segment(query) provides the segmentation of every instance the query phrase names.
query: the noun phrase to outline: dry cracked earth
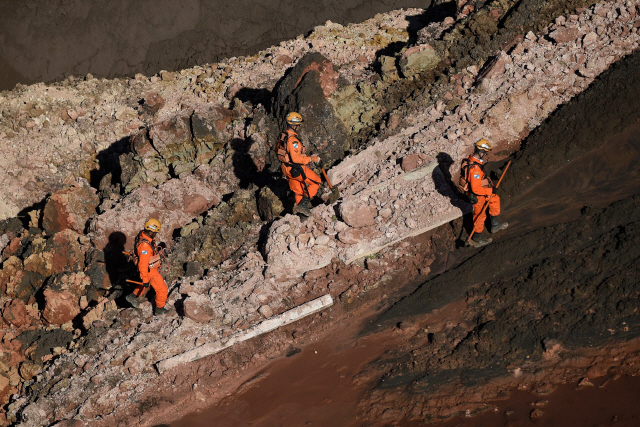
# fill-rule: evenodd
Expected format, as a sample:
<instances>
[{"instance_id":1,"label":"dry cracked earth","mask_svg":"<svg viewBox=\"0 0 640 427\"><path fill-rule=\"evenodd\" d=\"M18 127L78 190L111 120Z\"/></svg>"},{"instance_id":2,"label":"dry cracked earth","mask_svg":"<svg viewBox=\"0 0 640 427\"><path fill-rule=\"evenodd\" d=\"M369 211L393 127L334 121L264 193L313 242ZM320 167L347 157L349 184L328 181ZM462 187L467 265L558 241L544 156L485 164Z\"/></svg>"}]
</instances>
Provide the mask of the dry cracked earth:
<instances>
[{"instance_id":1,"label":"dry cracked earth","mask_svg":"<svg viewBox=\"0 0 640 427\"><path fill-rule=\"evenodd\" d=\"M349 376L352 425L397 425L401 423L435 423L496 409L493 400L507 398L516 387L546 396L562 383L581 381L582 388L605 376L638 374L638 262L640 207L637 162L640 146L640 5L637 1L549 0L435 3L424 9L401 9L379 14L364 22L344 25L328 21L311 32L248 56L238 56L179 70L121 78L70 77L55 84L36 83L0 93L0 180L4 189L0 206L0 397L2 426L157 426L249 392L267 378L272 361L295 360L302 349L318 340L329 340L342 350L366 338L378 343ZM497 175L508 159L513 162L499 191L510 228L481 251L464 246L471 205L455 188L459 163L482 136L495 143L491 171ZM306 119L300 133L310 152L319 152L340 198L335 202L325 184L307 220L292 214L292 203L272 148L287 111L300 111ZM131 249L133 237L149 215L162 220L161 238L171 249L163 272L170 289L170 315L153 317L151 299L135 310L124 299L136 269L121 252ZM162 362L230 341L301 305L328 293L334 300L333 307L208 356L162 369ZM526 416L544 421L544 407Z\"/></svg>"}]
</instances>

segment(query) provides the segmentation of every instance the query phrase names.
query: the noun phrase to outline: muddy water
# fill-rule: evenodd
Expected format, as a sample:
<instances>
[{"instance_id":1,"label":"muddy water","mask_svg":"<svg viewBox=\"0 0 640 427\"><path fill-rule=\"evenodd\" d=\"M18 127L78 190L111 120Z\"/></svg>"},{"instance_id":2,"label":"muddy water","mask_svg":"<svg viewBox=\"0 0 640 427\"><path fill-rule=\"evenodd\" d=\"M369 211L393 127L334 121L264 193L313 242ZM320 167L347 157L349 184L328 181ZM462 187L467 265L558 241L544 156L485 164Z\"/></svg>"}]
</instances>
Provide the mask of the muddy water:
<instances>
[{"instance_id":1,"label":"muddy water","mask_svg":"<svg viewBox=\"0 0 640 427\"><path fill-rule=\"evenodd\" d=\"M363 395L373 384L374 379L359 374L362 367L379 357L394 344L394 335L388 332L366 338L355 339L355 334L343 333L304 348L301 354L275 361L254 380L242 387L225 402L171 424L172 427L199 426L346 426L353 427L367 425L357 418L357 404ZM503 216L513 225L508 230L511 235L520 234L528 229L571 220L579 216L580 210L585 205L601 207L638 192L640 188L640 124L636 124L603 146L568 164L535 186L507 208ZM640 392L640 378L624 378L608 382L605 386L575 390L575 383L560 387L553 393L543 398L516 390L508 401L495 402L496 411L474 417L450 420L445 426L475 427L484 426L526 426L540 425L554 427L574 425L584 426L609 425L625 426L640 425L640 406L636 405ZM547 400L538 407L543 413L536 421L531 421L532 402ZM406 427L424 425L419 423L404 423Z\"/></svg>"}]
</instances>

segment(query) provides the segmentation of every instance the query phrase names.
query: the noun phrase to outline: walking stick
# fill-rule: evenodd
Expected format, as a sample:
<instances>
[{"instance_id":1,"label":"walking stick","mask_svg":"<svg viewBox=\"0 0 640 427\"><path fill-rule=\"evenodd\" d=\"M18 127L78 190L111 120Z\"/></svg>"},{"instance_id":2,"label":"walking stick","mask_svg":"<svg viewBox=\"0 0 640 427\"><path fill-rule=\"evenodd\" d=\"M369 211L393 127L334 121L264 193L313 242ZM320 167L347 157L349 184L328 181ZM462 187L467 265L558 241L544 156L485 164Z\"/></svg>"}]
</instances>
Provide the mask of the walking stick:
<instances>
[{"instance_id":1,"label":"walking stick","mask_svg":"<svg viewBox=\"0 0 640 427\"><path fill-rule=\"evenodd\" d=\"M481 210L476 217L473 222L473 229L472 229L466 242L468 245L475 232L475 227L477 222L486 210L489 204L490 197L487 197L485 202ZM510 160L503 171L499 180L495 187L497 189L499 186L509 167L511 163L511 160Z\"/></svg>"}]
</instances>

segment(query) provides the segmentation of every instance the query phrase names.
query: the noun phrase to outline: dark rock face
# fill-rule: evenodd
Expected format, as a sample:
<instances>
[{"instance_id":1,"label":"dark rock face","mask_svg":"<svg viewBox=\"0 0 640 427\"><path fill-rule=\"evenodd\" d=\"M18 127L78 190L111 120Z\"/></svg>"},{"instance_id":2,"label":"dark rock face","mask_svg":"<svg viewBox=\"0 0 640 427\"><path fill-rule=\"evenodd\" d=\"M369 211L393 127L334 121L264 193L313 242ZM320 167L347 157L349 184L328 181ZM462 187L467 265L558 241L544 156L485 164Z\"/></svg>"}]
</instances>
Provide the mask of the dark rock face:
<instances>
[{"instance_id":1,"label":"dark rock face","mask_svg":"<svg viewBox=\"0 0 640 427\"><path fill-rule=\"evenodd\" d=\"M274 104L274 112L280 129L284 129L286 125L285 116L292 111L300 112L305 120L298 130L301 140L305 146L307 155L318 154L324 162L330 164L343 157L345 152L349 149L350 143L344 123L337 116L334 108L327 98L337 90L339 86L338 79L339 75L330 61L316 52L303 57L281 82L277 89Z\"/></svg>"},{"instance_id":2,"label":"dark rock face","mask_svg":"<svg viewBox=\"0 0 640 427\"><path fill-rule=\"evenodd\" d=\"M0 5L0 15L4 17L0 35L4 41L0 47L0 89L9 89L19 82L51 81L71 75L84 75L91 73L99 77L113 77L138 73L153 74L163 69L174 70L198 64L215 62L222 57L250 54L279 42L309 31L328 20L341 23L360 22L378 13L400 8L429 6L430 1L403 0L377 1L350 0L299 4L291 1L279 2L268 0L235 2L231 8L226 2L207 0L189 0L181 2L168 2L117 0L86 3L74 1L54 5L43 1Z\"/></svg>"}]
</instances>

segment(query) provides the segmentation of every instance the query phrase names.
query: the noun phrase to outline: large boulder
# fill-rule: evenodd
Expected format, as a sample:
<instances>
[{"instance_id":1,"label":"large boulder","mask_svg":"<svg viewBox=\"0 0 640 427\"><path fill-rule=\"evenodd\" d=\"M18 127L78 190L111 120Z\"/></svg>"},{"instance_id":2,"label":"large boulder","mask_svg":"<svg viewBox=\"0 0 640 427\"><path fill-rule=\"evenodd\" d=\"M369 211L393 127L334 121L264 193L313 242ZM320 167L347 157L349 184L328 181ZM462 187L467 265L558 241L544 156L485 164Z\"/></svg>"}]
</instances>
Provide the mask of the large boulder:
<instances>
[{"instance_id":1,"label":"large boulder","mask_svg":"<svg viewBox=\"0 0 640 427\"><path fill-rule=\"evenodd\" d=\"M129 152L120 155L121 181L126 194L143 185L159 185L170 179L171 175L175 176L185 172L190 172L200 165L209 163L221 148L228 137L225 132L226 127L235 116L235 112L218 107L214 107L207 111L196 113L186 112L156 123L152 124L148 130L144 130L131 137L129 143Z\"/></svg>"},{"instance_id":2,"label":"large boulder","mask_svg":"<svg viewBox=\"0 0 640 427\"><path fill-rule=\"evenodd\" d=\"M199 323L206 323L215 318L215 312L210 298L205 295L193 294L195 295L189 295L185 300L183 306L185 316Z\"/></svg>"},{"instance_id":3,"label":"large boulder","mask_svg":"<svg viewBox=\"0 0 640 427\"><path fill-rule=\"evenodd\" d=\"M42 314L43 317L48 323L60 326L74 319L80 312L80 308L77 296L72 294L71 292L56 292L50 289L44 289L45 304L45 308Z\"/></svg>"},{"instance_id":4,"label":"large boulder","mask_svg":"<svg viewBox=\"0 0 640 427\"><path fill-rule=\"evenodd\" d=\"M9 324L19 328L27 326L31 323L31 318L28 313L24 302L18 299L14 299L5 304L2 314L3 319Z\"/></svg>"},{"instance_id":5,"label":"large boulder","mask_svg":"<svg viewBox=\"0 0 640 427\"><path fill-rule=\"evenodd\" d=\"M44 208L42 223L43 227L47 232L52 234L67 229L71 229L79 233L83 233L89 219L96 213L96 209L99 203L99 199L95 190L87 185L75 186L69 189L59 191L50 196Z\"/></svg>"},{"instance_id":6,"label":"large boulder","mask_svg":"<svg viewBox=\"0 0 640 427\"><path fill-rule=\"evenodd\" d=\"M350 199L340 204L338 210L341 217L349 226L358 228L375 224L375 218L377 215L377 209L362 201L357 199Z\"/></svg>"},{"instance_id":7,"label":"large boulder","mask_svg":"<svg viewBox=\"0 0 640 427\"><path fill-rule=\"evenodd\" d=\"M85 255L82 247L79 242L79 234L69 229L55 234L52 238L47 241L47 248L48 252L53 254L51 260L52 274L58 274L64 272L68 272L83 268ZM47 254L43 252L42 256L47 260ZM26 268L26 260L25 265Z\"/></svg>"},{"instance_id":8,"label":"large boulder","mask_svg":"<svg viewBox=\"0 0 640 427\"><path fill-rule=\"evenodd\" d=\"M81 311L79 303L80 296L85 294L87 287L91 284L91 280L83 273L73 273L54 276L48 280L46 287L44 291L45 307L42 314L44 319L50 324L61 325L74 319Z\"/></svg>"},{"instance_id":9,"label":"large boulder","mask_svg":"<svg viewBox=\"0 0 640 427\"><path fill-rule=\"evenodd\" d=\"M406 77L417 74L430 71L436 68L441 61L442 60L439 54L428 44L421 45L415 46L404 51L400 59L399 64L402 74Z\"/></svg>"},{"instance_id":10,"label":"large boulder","mask_svg":"<svg viewBox=\"0 0 640 427\"><path fill-rule=\"evenodd\" d=\"M343 157L344 153L349 149L350 143L346 128L329 99L339 87L339 74L332 63L319 53L310 53L301 58L283 79L277 88L274 103L274 110L279 129L284 129L286 125L285 117L289 111L296 111L301 113L305 120L299 131L300 136L307 150L307 154L318 153L325 162L329 164ZM279 166L278 162L272 162L273 166Z\"/></svg>"},{"instance_id":11,"label":"large boulder","mask_svg":"<svg viewBox=\"0 0 640 427\"><path fill-rule=\"evenodd\" d=\"M269 187L265 186L257 193L257 206L260 217L266 221L270 221L283 214L285 209L283 204L281 198L276 195Z\"/></svg>"}]
</instances>

